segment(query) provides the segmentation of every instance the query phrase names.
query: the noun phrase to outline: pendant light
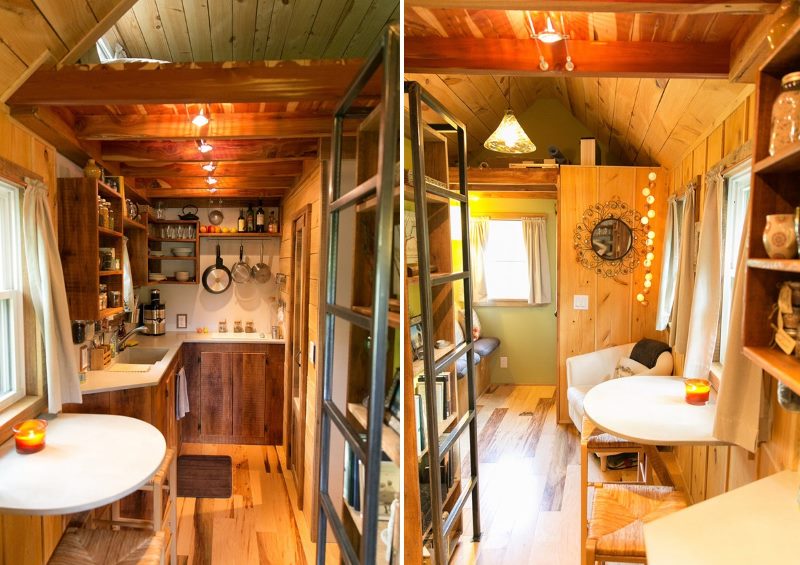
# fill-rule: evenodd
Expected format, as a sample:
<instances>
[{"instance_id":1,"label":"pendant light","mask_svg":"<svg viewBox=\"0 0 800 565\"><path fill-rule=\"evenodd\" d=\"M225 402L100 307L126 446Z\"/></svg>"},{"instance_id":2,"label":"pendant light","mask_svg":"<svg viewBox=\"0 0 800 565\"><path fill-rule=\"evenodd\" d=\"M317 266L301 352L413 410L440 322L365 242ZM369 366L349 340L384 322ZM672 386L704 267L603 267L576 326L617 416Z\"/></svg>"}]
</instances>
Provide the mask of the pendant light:
<instances>
[{"instance_id":1,"label":"pendant light","mask_svg":"<svg viewBox=\"0 0 800 565\"><path fill-rule=\"evenodd\" d=\"M203 108L201 108L198 114L194 116L192 120L191 120L194 125L198 127L202 127L206 126L209 122L208 118L205 114Z\"/></svg>"},{"instance_id":2,"label":"pendant light","mask_svg":"<svg viewBox=\"0 0 800 565\"><path fill-rule=\"evenodd\" d=\"M522 128L516 118L511 108L510 95L510 78L507 98L508 104L506 112L500 123L496 129L484 143L484 147L490 150L502 153L515 154L522 154L536 152L536 146L531 140Z\"/></svg>"}]
</instances>

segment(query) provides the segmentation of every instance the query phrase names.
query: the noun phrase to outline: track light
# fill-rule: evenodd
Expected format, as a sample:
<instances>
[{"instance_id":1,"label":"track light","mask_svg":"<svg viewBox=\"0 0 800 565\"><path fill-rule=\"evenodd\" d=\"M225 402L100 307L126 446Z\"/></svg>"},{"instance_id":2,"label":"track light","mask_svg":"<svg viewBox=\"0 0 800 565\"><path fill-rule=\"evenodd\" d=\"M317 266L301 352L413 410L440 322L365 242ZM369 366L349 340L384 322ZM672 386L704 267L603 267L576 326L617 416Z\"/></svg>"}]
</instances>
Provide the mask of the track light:
<instances>
[{"instance_id":1,"label":"track light","mask_svg":"<svg viewBox=\"0 0 800 565\"><path fill-rule=\"evenodd\" d=\"M208 185L213 185L217 184L218 180L214 177L210 176L206 178L206 181Z\"/></svg>"},{"instance_id":2,"label":"track light","mask_svg":"<svg viewBox=\"0 0 800 565\"><path fill-rule=\"evenodd\" d=\"M200 139L198 140L197 141L197 146L198 150L202 153L206 153L209 152L213 149L213 146L206 141L204 140Z\"/></svg>"},{"instance_id":3,"label":"track light","mask_svg":"<svg viewBox=\"0 0 800 565\"><path fill-rule=\"evenodd\" d=\"M195 126L200 127L206 126L209 122L209 119L205 115L202 107L199 112L192 120L192 122Z\"/></svg>"},{"instance_id":4,"label":"track light","mask_svg":"<svg viewBox=\"0 0 800 565\"><path fill-rule=\"evenodd\" d=\"M210 173L214 171L217 167L217 165L210 161L211 162L205 163L207 164L202 165L202 169Z\"/></svg>"}]
</instances>

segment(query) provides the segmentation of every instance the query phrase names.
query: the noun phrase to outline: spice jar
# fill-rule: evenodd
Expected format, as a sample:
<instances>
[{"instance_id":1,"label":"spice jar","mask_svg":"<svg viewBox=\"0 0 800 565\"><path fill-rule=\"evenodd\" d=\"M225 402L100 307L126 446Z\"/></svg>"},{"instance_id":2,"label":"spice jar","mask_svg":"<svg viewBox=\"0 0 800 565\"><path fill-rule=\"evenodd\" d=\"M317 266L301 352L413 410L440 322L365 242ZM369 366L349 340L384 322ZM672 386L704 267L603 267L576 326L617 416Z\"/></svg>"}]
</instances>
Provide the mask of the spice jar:
<instances>
[{"instance_id":1,"label":"spice jar","mask_svg":"<svg viewBox=\"0 0 800 565\"><path fill-rule=\"evenodd\" d=\"M238 320L234 321L234 330L233 328L234 333L242 333L243 331L243 327L242 322L241 320Z\"/></svg>"},{"instance_id":2,"label":"spice jar","mask_svg":"<svg viewBox=\"0 0 800 565\"><path fill-rule=\"evenodd\" d=\"M774 103L772 109L771 132L769 150L769 155L774 155L783 148L800 141L800 72L793 72L784 76L781 81L781 91Z\"/></svg>"}]
</instances>

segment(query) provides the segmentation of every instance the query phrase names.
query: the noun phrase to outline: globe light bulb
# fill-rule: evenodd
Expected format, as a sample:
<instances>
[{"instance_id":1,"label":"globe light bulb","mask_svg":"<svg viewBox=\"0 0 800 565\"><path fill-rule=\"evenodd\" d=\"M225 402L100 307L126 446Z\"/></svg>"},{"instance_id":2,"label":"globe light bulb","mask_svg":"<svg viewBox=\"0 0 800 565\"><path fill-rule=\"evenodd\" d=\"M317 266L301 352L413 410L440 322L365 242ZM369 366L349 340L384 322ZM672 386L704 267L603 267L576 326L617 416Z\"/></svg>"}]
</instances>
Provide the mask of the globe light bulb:
<instances>
[{"instance_id":1,"label":"globe light bulb","mask_svg":"<svg viewBox=\"0 0 800 565\"><path fill-rule=\"evenodd\" d=\"M648 196L647 196L646 200L648 204L653 204L655 200L655 198L652 194Z\"/></svg>"},{"instance_id":2,"label":"globe light bulb","mask_svg":"<svg viewBox=\"0 0 800 565\"><path fill-rule=\"evenodd\" d=\"M653 274L648 272L648 273L645 274L645 280L652 280L653 276Z\"/></svg>"},{"instance_id":3,"label":"globe light bulb","mask_svg":"<svg viewBox=\"0 0 800 565\"><path fill-rule=\"evenodd\" d=\"M647 216L650 218L654 218L656 215L656 214L655 210L652 210L652 209L647 212Z\"/></svg>"},{"instance_id":4,"label":"globe light bulb","mask_svg":"<svg viewBox=\"0 0 800 565\"><path fill-rule=\"evenodd\" d=\"M643 264L646 268L650 268L652 264L652 261L650 260L645 259L643 262Z\"/></svg>"},{"instance_id":5,"label":"globe light bulb","mask_svg":"<svg viewBox=\"0 0 800 565\"><path fill-rule=\"evenodd\" d=\"M647 216L642 216L641 221L642 224L645 225L649 224L649 220Z\"/></svg>"},{"instance_id":6,"label":"globe light bulb","mask_svg":"<svg viewBox=\"0 0 800 565\"><path fill-rule=\"evenodd\" d=\"M654 258L654 253L650 252L646 254L646 258L647 260L652 262L652 261Z\"/></svg>"},{"instance_id":7,"label":"globe light bulb","mask_svg":"<svg viewBox=\"0 0 800 565\"><path fill-rule=\"evenodd\" d=\"M649 231L647 235L648 239L654 240L656 236L656 233L652 230L650 231Z\"/></svg>"},{"instance_id":8,"label":"globe light bulb","mask_svg":"<svg viewBox=\"0 0 800 565\"><path fill-rule=\"evenodd\" d=\"M652 281L649 280L645 280L644 283L643 282L645 288L650 288L652 284Z\"/></svg>"},{"instance_id":9,"label":"globe light bulb","mask_svg":"<svg viewBox=\"0 0 800 565\"><path fill-rule=\"evenodd\" d=\"M649 188L647 187L646 187L642 189L642 195L646 197L649 196L650 196L651 192Z\"/></svg>"},{"instance_id":10,"label":"globe light bulb","mask_svg":"<svg viewBox=\"0 0 800 565\"><path fill-rule=\"evenodd\" d=\"M648 175L648 179L652 182L656 180L657 176L655 172L650 172Z\"/></svg>"},{"instance_id":11,"label":"globe light bulb","mask_svg":"<svg viewBox=\"0 0 800 565\"><path fill-rule=\"evenodd\" d=\"M638 295L637 293L636 300L639 302L643 302L645 298L644 294L640 293Z\"/></svg>"}]
</instances>

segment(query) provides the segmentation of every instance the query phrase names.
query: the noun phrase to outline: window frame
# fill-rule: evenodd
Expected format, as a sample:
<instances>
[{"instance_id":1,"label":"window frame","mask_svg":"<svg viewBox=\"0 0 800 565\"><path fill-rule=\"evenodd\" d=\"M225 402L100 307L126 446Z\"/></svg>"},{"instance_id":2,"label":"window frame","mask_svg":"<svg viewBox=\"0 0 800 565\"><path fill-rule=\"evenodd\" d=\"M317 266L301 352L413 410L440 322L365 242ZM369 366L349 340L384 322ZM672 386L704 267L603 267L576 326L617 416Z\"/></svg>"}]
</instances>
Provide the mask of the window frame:
<instances>
[{"instance_id":1,"label":"window frame","mask_svg":"<svg viewBox=\"0 0 800 565\"><path fill-rule=\"evenodd\" d=\"M8 352L11 366L15 373L9 381L12 389L0 398L0 413L26 396L24 309L24 294L22 274L22 233L20 192L18 188L0 177L0 242L0 263L8 267L0 277L0 300L5 301L9 304L10 323L9 327L10 333L0 346L9 345ZM8 238L10 245L3 245L2 240Z\"/></svg>"}]
</instances>

